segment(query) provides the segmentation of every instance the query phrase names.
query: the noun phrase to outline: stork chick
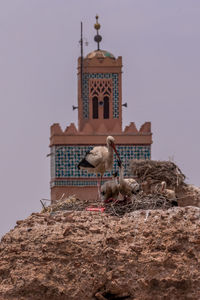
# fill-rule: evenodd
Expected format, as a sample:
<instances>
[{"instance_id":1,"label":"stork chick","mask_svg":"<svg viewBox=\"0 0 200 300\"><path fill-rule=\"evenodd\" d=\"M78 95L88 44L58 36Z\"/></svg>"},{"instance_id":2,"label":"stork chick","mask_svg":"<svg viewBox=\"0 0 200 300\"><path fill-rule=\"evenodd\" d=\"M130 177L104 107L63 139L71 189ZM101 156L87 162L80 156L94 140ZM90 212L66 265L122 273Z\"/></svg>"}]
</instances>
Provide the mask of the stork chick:
<instances>
[{"instance_id":1,"label":"stork chick","mask_svg":"<svg viewBox=\"0 0 200 300\"><path fill-rule=\"evenodd\" d=\"M113 175L113 179L105 182L101 187L101 200L105 202L106 203L117 200L119 193L119 184L117 178L117 172Z\"/></svg>"},{"instance_id":2,"label":"stork chick","mask_svg":"<svg viewBox=\"0 0 200 300\"><path fill-rule=\"evenodd\" d=\"M173 190L169 189L166 188L166 183L167 182L163 181L159 184L161 185L158 185L157 191L159 192L169 200L170 200L172 205L174 206L178 206L178 205L175 192Z\"/></svg>"},{"instance_id":3,"label":"stork chick","mask_svg":"<svg viewBox=\"0 0 200 300\"><path fill-rule=\"evenodd\" d=\"M170 189L167 189L166 186L166 182L164 181L161 182L160 193L164 195L165 195L167 199L172 200L176 199L176 196L174 191Z\"/></svg>"},{"instance_id":4,"label":"stork chick","mask_svg":"<svg viewBox=\"0 0 200 300\"><path fill-rule=\"evenodd\" d=\"M152 181L150 178L147 178L146 180L141 183L141 188L144 194L147 195L152 193L153 192Z\"/></svg>"},{"instance_id":5,"label":"stork chick","mask_svg":"<svg viewBox=\"0 0 200 300\"><path fill-rule=\"evenodd\" d=\"M124 178L124 167L122 165L121 161L118 161L119 169L119 178L120 192L124 197L125 198L132 198L134 194L135 196L140 190L140 186L136 180L132 178Z\"/></svg>"},{"instance_id":6,"label":"stork chick","mask_svg":"<svg viewBox=\"0 0 200 300\"><path fill-rule=\"evenodd\" d=\"M107 144L107 148L106 146L97 146L95 147L90 151L86 153L84 158L82 159L78 165L79 170L80 169L87 170L87 171L92 173L96 173L96 175L101 174L100 183L98 181L98 193L100 197L100 188L103 175L106 171L110 171L112 169L113 165L113 150L114 150L120 162L120 158L115 146L115 140L112 136L108 136L106 140Z\"/></svg>"}]
</instances>

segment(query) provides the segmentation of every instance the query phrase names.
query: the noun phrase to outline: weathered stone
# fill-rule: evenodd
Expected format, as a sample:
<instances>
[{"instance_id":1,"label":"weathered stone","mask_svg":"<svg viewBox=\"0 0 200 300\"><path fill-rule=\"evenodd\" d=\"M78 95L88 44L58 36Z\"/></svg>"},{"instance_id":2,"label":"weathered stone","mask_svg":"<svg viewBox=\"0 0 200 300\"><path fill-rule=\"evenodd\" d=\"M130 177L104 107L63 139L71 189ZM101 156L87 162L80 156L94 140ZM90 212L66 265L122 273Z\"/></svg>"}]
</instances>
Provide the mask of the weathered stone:
<instances>
[{"instance_id":1,"label":"weathered stone","mask_svg":"<svg viewBox=\"0 0 200 300\"><path fill-rule=\"evenodd\" d=\"M53 222L49 222L49 214L33 214L17 226L3 237L0 244L0 299L11 300L69 300L122 299L134 299L141 300L168 299L172 300L183 299L190 299L195 300L200 299L200 240L199 236L200 228L200 209L196 207L177 207L167 210L151 210L148 214L144 211L136 211L125 215L121 218L114 217L99 213L99 214L84 211L80 212L76 211L69 214L59 213ZM40 222L43 217L44 222Z\"/></svg>"}]
</instances>

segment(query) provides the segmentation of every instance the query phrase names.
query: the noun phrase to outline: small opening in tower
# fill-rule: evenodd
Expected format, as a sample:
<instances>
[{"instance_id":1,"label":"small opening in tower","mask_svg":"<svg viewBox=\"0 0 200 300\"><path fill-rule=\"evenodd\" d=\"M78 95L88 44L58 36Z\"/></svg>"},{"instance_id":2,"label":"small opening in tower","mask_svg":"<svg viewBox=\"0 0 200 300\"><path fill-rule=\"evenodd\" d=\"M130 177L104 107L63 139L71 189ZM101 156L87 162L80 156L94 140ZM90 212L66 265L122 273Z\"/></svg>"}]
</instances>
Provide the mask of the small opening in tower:
<instances>
[{"instance_id":1,"label":"small opening in tower","mask_svg":"<svg viewBox=\"0 0 200 300\"><path fill-rule=\"evenodd\" d=\"M104 98L104 119L108 119L109 117L109 98L110 97L106 96Z\"/></svg>"},{"instance_id":2,"label":"small opening in tower","mask_svg":"<svg viewBox=\"0 0 200 300\"><path fill-rule=\"evenodd\" d=\"M98 99L95 95L95 98L94 96L92 100L93 104L93 119L98 119Z\"/></svg>"}]
</instances>

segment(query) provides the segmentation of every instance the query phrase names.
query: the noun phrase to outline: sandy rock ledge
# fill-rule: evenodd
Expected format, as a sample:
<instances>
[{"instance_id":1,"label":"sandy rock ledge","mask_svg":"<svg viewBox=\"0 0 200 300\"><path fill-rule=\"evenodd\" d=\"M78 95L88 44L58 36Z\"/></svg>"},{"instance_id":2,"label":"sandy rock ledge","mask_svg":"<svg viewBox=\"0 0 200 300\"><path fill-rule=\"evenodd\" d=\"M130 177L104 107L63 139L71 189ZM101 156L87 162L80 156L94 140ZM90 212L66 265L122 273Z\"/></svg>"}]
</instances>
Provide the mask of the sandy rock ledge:
<instances>
[{"instance_id":1,"label":"sandy rock ledge","mask_svg":"<svg viewBox=\"0 0 200 300\"><path fill-rule=\"evenodd\" d=\"M35 300L51 300L118 299L154 300L165 299L175 300L180 299L200 299L200 209L196 207L178 207L166 210L135 211L121 218L109 216L104 213L92 212L61 212L52 216L48 213L36 213L24 220L17 222L17 226L3 237L0 244L0 299Z\"/></svg>"}]
</instances>

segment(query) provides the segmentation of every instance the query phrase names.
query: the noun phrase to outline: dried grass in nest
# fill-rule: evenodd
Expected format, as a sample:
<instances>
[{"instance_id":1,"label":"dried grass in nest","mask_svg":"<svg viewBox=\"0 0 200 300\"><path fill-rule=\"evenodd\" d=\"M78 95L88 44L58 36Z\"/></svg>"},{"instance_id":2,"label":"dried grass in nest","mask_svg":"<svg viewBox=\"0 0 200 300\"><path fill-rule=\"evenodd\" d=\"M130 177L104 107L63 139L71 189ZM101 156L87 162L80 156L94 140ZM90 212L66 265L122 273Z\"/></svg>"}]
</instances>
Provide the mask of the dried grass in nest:
<instances>
[{"instance_id":1,"label":"dried grass in nest","mask_svg":"<svg viewBox=\"0 0 200 300\"><path fill-rule=\"evenodd\" d=\"M82 211L91 204L91 201L85 200L81 200L77 198L76 197L75 195L71 195L71 196L60 198L62 199L56 200L50 205L43 208L42 212L48 212L52 214L53 214L60 211Z\"/></svg>"},{"instance_id":2,"label":"dried grass in nest","mask_svg":"<svg viewBox=\"0 0 200 300\"><path fill-rule=\"evenodd\" d=\"M132 199L123 200L114 202L114 203L106 205L106 213L117 216L123 216L124 214L132 212L138 210L160 209L169 209L169 208L174 206L172 201L171 201L160 194L153 194L145 195L141 192Z\"/></svg>"},{"instance_id":3,"label":"dried grass in nest","mask_svg":"<svg viewBox=\"0 0 200 300\"><path fill-rule=\"evenodd\" d=\"M105 213L114 216L122 217L124 214L132 212L141 209L145 210L154 209L167 209L172 207L172 202L166 198L162 195L158 194L151 194L147 196L141 192L132 199L123 200L119 200L115 202L109 203L104 205L105 209ZM69 197L58 200L41 211L44 212L48 212L51 214L55 214L61 211L84 211L88 207L99 207L103 206L101 201L95 201L82 200L78 199L74 196L69 196Z\"/></svg>"},{"instance_id":4,"label":"dried grass in nest","mask_svg":"<svg viewBox=\"0 0 200 300\"><path fill-rule=\"evenodd\" d=\"M152 180L153 183L158 183L162 181L165 181L168 187L176 187L180 185L184 184L185 176L176 164L170 161L164 161L144 160L132 160L130 163L130 171L133 176L137 177L137 178L139 182L140 183L147 180Z\"/></svg>"}]
</instances>

